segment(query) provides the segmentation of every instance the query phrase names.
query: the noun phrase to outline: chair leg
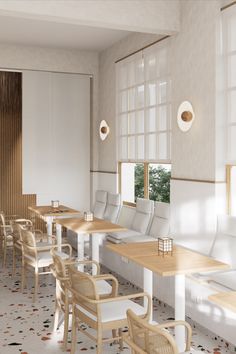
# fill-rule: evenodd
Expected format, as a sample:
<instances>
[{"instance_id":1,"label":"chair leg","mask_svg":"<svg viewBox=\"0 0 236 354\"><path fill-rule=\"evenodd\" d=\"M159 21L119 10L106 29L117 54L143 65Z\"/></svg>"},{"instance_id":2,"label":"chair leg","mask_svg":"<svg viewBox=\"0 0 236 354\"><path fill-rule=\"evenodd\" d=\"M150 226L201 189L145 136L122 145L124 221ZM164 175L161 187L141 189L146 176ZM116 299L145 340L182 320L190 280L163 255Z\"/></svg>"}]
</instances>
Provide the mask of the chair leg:
<instances>
[{"instance_id":1,"label":"chair leg","mask_svg":"<svg viewBox=\"0 0 236 354\"><path fill-rule=\"evenodd\" d=\"M35 289L33 298L33 302L35 302L37 298L38 288L38 268L36 265L35 270L35 286L34 284Z\"/></svg>"},{"instance_id":2,"label":"chair leg","mask_svg":"<svg viewBox=\"0 0 236 354\"><path fill-rule=\"evenodd\" d=\"M102 331L100 327L100 325L97 330L97 354L102 354L102 343L103 345L102 338Z\"/></svg>"},{"instance_id":3,"label":"chair leg","mask_svg":"<svg viewBox=\"0 0 236 354\"><path fill-rule=\"evenodd\" d=\"M57 330L59 322L59 318L60 308L58 303L56 299L55 305L55 309L54 320L53 332L55 332Z\"/></svg>"},{"instance_id":4,"label":"chair leg","mask_svg":"<svg viewBox=\"0 0 236 354\"><path fill-rule=\"evenodd\" d=\"M7 244L4 240L3 247L3 268L6 268L6 256L7 248Z\"/></svg>"},{"instance_id":5,"label":"chair leg","mask_svg":"<svg viewBox=\"0 0 236 354\"><path fill-rule=\"evenodd\" d=\"M63 343L63 349L66 351L67 350L68 336L69 318L69 305L67 301L66 301L65 305L64 322L64 326Z\"/></svg>"},{"instance_id":6,"label":"chair leg","mask_svg":"<svg viewBox=\"0 0 236 354\"><path fill-rule=\"evenodd\" d=\"M117 338L116 340L117 336L117 331L118 330L114 329L112 331L112 336L114 339L114 344L117 343Z\"/></svg>"},{"instance_id":7,"label":"chair leg","mask_svg":"<svg viewBox=\"0 0 236 354\"><path fill-rule=\"evenodd\" d=\"M121 337L119 340L119 345L121 352L123 349L123 343L122 334L122 330L120 327L118 330L119 337Z\"/></svg>"},{"instance_id":8,"label":"chair leg","mask_svg":"<svg viewBox=\"0 0 236 354\"><path fill-rule=\"evenodd\" d=\"M25 286L26 282L25 275L25 271L26 271L25 267L25 263L23 259L23 256L22 258L22 264L21 279L21 290L23 293Z\"/></svg>"},{"instance_id":9,"label":"chair leg","mask_svg":"<svg viewBox=\"0 0 236 354\"><path fill-rule=\"evenodd\" d=\"M73 304L72 311L72 329L71 346L71 354L74 354L76 349L76 328L77 330L76 322L75 307Z\"/></svg>"},{"instance_id":10,"label":"chair leg","mask_svg":"<svg viewBox=\"0 0 236 354\"><path fill-rule=\"evenodd\" d=\"M12 276L15 276L16 264L16 258L15 260L16 255L15 248L13 244L13 254L12 252L13 261Z\"/></svg>"}]
</instances>

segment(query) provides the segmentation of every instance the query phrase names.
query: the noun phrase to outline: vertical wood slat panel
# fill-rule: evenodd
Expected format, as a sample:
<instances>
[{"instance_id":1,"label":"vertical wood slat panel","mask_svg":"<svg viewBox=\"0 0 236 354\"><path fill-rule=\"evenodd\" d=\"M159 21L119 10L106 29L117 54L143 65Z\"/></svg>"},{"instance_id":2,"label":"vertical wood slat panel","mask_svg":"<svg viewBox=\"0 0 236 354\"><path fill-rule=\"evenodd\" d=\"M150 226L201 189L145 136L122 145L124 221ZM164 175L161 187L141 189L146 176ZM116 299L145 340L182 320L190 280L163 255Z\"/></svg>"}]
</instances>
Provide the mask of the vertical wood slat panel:
<instances>
[{"instance_id":1,"label":"vertical wood slat panel","mask_svg":"<svg viewBox=\"0 0 236 354\"><path fill-rule=\"evenodd\" d=\"M7 214L14 214L28 218L30 215L27 206L36 204L36 195L22 195L22 74L15 72L0 72L0 189L0 210L4 211Z\"/></svg>"}]
</instances>

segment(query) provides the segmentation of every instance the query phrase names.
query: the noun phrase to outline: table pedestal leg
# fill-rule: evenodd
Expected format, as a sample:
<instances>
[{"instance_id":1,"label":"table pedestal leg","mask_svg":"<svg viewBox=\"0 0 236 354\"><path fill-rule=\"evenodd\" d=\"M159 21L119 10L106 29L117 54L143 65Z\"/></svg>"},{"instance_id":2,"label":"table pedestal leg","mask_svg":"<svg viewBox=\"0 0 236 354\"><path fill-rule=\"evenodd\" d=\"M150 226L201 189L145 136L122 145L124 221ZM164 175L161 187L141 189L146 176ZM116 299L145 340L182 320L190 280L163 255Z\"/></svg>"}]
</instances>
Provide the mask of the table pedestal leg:
<instances>
[{"instance_id":1,"label":"table pedestal leg","mask_svg":"<svg viewBox=\"0 0 236 354\"><path fill-rule=\"evenodd\" d=\"M61 251L62 235L62 226L60 224L56 224L56 236L58 248L58 251Z\"/></svg>"},{"instance_id":2,"label":"table pedestal leg","mask_svg":"<svg viewBox=\"0 0 236 354\"><path fill-rule=\"evenodd\" d=\"M90 235L91 239L92 238L91 242L92 248L92 260L97 261L99 264L99 239L98 235ZM97 268L94 264L92 267L92 274L95 275L96 275L97 271Z\"/></svg>"},{"instance_id":3,"label":"table pedestal leg","mask_svg":"<svg viewBox=\"0 0 236 354\"><path fill-rule=\"evenodd\" d=\"M146 268L143 268L143 286L144 292L146 292L150 295L151 299L151 307L150 322L152 321L153 315L152 297L153 295L153 272ZM145 299L144 302L144 306L147 307L147 299Z\"/></svg>"},{"instance_id":4,"label":"table pedestal leg","mask_svg":"<svg viewBox=\"0 0 236 354\"><path fill-rule=\"evenodd\" d=\"M180 274L175 276L175 320L185 320L185 275ZM175 329L175 337L179 352L183 352L185 349L185 328L182 326L177 326Z\"/></svg>"},{"instance_id":5,"label":"table pedestal leg","mask_svg":"<svg viewBox=\"0 0 236 354\"><path fill-rule=\"evenodd\" d=\"M52 218L51 217L47 217L46 220L47 233L48 235L52 235Z\"/></svg>"},{"instance_id":6,"label":"table pedestal leg","mask_svg":"<svg viewBox=\"0 0 236 354\"><path fill-rule=\"evenodd\" d=\"M82 234L77 234L77 254L78 260L84 260L84 235ZM78 267L80 271L84 271L84 265L82 265Z\"/></svg>"}]
</instances>

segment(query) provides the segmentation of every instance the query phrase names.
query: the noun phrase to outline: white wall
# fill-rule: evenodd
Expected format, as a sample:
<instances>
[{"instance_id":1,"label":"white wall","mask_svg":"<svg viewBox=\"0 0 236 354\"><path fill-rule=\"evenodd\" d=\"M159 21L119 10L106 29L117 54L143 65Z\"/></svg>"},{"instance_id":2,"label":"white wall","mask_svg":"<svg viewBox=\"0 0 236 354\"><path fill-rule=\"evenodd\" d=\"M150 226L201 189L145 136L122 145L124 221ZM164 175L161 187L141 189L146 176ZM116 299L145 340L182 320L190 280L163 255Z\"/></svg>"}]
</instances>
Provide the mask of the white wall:
<instances>
[{"instance_id":1,"label":"white wall","mask_svg":"<svg viewBox=\"0 0 236 354\"><path fill-rule=\"evenodd\" d=\"M53 200L59 200L63 204L79 210L88 210L90 205L90 77L85 75L31 71L24 71L22 88L23 98L23 110L22 114L23 132L23 152L22 156L23 184L23 194L37 194L37 205L48 205Z\"/></svg>"},{"instance_id":2,"label":"white wall","mask_svg":"<svg viewBox=\"0 0 236 354\"><path fill-rule=\"evenodd\" d=\"M23 69L38 70L62 72L84 74L90 74L93 78L92 96L91 98L92 102L91 119L91 169L97 169L98 165L98 140L96 139L98 122L98 53L91 51L55 49L25 46L12 45L6 44L0 44L0 68L7 69Z\"/></svg>"}]
</instances>

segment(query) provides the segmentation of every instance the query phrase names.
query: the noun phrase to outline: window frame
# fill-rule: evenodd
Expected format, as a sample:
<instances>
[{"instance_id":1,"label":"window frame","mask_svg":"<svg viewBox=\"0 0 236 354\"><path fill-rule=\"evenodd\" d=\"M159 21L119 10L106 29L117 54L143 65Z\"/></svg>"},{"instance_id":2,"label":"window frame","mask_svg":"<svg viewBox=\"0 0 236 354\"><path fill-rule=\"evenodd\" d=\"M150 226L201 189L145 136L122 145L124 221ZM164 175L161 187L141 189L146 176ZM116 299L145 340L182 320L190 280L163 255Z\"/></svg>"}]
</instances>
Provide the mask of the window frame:
<instances>
[{"instance_id":1,"label":"window frame","mask_svg":"<svg viewBox=\"0 0 236 354\"><path fill-rule=\"evenodd\" d=\"M123 161L118 161L118 191L121 195L122 187L121 178L122 164L123 163L128 163L143 164L144 166L144 197L145 199L149 199L149 165L152 164L171 165L170 163L164 162L166 163L154 162L150 162L130 161L129 162ZM136 203L123 200L123 205L126 205L132 207L136 207Z\"/></svg>"}]
</instances>

